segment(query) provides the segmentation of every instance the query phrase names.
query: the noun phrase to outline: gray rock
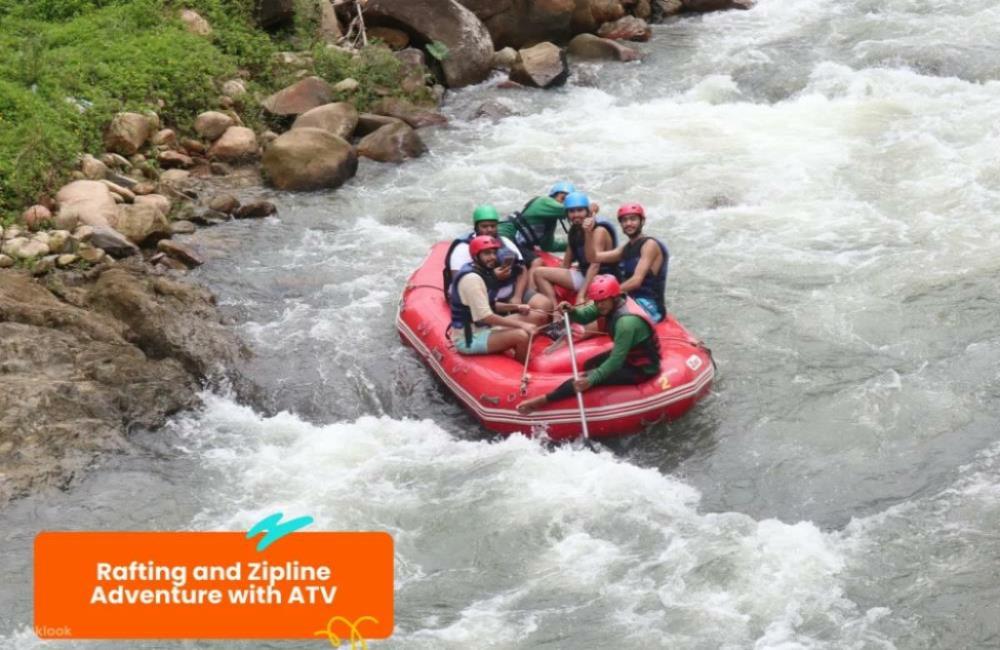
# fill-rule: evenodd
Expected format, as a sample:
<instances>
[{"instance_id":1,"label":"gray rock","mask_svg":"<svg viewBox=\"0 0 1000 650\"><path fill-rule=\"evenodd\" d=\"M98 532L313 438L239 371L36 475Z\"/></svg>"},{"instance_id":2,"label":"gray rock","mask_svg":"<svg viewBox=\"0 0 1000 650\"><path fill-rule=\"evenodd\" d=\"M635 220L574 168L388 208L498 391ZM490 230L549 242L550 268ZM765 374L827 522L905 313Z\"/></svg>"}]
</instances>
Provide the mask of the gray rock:
<instances>
[{"instance_id":1,"label":"gray rock","mask_svg":"<svg viewBox=\"0 0 1000 650\"><path fill-rule=\"evenodd\" d=\"M114 229L109 227L95 227L85 241L92 247L105 251L112 256L119 259L134 255L139 252L139 248L123 235ZM83 247L79 248L82 252Z\"/></svg>"}]
</instances>

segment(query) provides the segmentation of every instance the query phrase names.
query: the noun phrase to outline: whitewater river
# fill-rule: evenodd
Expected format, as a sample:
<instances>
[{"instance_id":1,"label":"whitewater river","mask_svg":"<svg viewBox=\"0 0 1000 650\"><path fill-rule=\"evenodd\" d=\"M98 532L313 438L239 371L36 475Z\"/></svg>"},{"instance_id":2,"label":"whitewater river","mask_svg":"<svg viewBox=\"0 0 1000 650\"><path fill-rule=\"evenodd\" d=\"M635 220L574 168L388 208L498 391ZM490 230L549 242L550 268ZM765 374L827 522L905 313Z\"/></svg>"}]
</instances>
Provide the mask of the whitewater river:
<instances>
[{"instance_id":1,"label":"whitewater river","mask_svg":"<svg viewBox=\"0 0 1000 650\"><path fill-rule=\"evenodd\" d=\"M175 419L165 431L135 435L135 453L113 458L68 493L23 499L1 512L0 646L41 647L31 634L31 539L41 529L243 529L273 511L316 517L314 529L390 531L396 542L396 635L372 648L995 648L1000 646L1000 81L1000 10L994 0L762 0L754 10L689 18L656 27L643 64L578 66L569 86L552 92L501 91L489 83L448 96L449 128L425 133L432 154L399 167L363 162L357 178L337 192L278 196L279 219L223 225L198 236L211 261L192 275L212 288L257 354L249 369L267 393L266 410L257 411L209 394L203 410ZM667 241L672 254L667 300L676 316L714 350L721 372L713 393L686 417L593 453L568 447L552 450L524 438L497 440L478 428L399 341L393 323L399 290L432 243L464 230L474 202L490 201L509 211L560 178L582 185L611 215L618 202L641 201L651 215L647 229ZM318 648L317 643L190 642L51 644L59 648ZM518 114L496 123L471 117L487 99L505 103Z\"/></svg>"}]
</instances>

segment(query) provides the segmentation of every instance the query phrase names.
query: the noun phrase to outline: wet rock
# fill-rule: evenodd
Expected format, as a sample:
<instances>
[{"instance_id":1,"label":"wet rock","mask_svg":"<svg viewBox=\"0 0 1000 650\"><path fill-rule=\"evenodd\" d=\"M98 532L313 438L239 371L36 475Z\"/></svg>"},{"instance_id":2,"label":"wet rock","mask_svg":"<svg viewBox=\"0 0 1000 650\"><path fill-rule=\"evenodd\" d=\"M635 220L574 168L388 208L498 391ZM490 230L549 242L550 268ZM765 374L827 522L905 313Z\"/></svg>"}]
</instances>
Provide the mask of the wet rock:
<instances>
[{"instance_id":1,"label":"wet rock","mask_svg":"<svg viewBox=\"0 0 1000 650\"><path fill-rule=\"evenodd\" d=\"M333 102L333 88L325 80L311 75L271 95L262 102L262 106L271 114L281 116L290 116L299 115L312 109Z\"/></svg>"},{"instance_id":2,"label":"wet rock","mask_svg":"<svg viewBox=\"0 0 1000 650\"><path fill-rule=\"evenodd\" d=\"M172 258L180 261L190 268L196 267L204 264L204 261L192 248L165 238L157 243L157 249Z\"/></svg>"},{"instance_id":3,"label":"wet rock","mask_svg":"<svg viewBox=\"0 0 1000 650\"><path fill-rule=\"evenodd\" d=\"M233 194L221 194L215 196L209 201L208 206L210 209L223 214L230 214L240 207L240 202Z\"/></svg>"},{"instance_id":4,"label":"wet rock","mask_svg":"<svg viewBox=\"0 0 1000 650\"><path fill-rule=\"evenodd\" d=\"M430 126L447 124L447 117L437 112L419 107L408 101L400 98L388 97L381 100L373 107L372 112L380 115L399 118L414 128L420 128Z\"/></svg>"},{"instance_id":5,"label":"wet rock","mask_svg":"<svg viewBox=\"0 0 1000 650\"><path fill-rule=\"evenodd\" d=\"M598 36L612 40L648 41L652 34L651 29L645 20L632 16L625 16L615 21L601 25L598 31Z\"/></svg>"},{"instance_id":6,"label":"wet rock","mask_svg":"<svg viewBox=\"0 0 1000 650\"><path fill-rule=\"evenodd\" d=\"M234 171L228 164L220 162L211 162L210 165L210 171L212 175L219 176L225 176L230 174Z\"/></svg>"},{"instance_id":7,"label":"wet rock","mask_svg":"<svg viewBox=\"0 0 1000 650\"><path fill-rule=\"evenodd\" d=\"M416 132L408 124L398 123L383 126L365 137L358 143L358 155L380 162L401 162L407 159L418 157L426 153L427 148Z\"/></svg>"},{"instance_id":8,"label":"wet rock","mask_svg":"<svg viewBox=\"0 0 1000 650\"><path fill-rule=\"evenodd\" d=\"M365 136L386 125L390 124L405 123L401 119L383 115L378 115L371 113L360 113L358 123L356 130L356 135L361 136Z\"/></svg>"},{"instance_id":9,"label":"wet rock","mask_svg":"<svg viewBox=\"0 0 1000 650\"><path fill-rule=\"evenodd\" d=\"M196 407L201 383L231 378L237 387L246 385L234 368L244 353L240 344L223 324L209 293L196 287L149 275L144 269L128 265L96 270L96 281L77 285L64 284L60 276L36 282L27 273L8 271L0 285L0 373L4 377L0 400L0 507L9 500L41 489L64 487L94 464L101 454L128 450L127 436L132 428L153 429L178 410Z\"/></svg>"},{"instance_id":10,"label":"wet rock","mask_svg":"<svg viewBox=\"0 0 1000 650\"><path fill-rule=\"evenodd\" d=\"M495 100L489 100L479 105L475 110L473 114L473 119L480 119L485 118L495 123L506 117L516 114L514 110L505 104Z\"/></svg>"},{"instance_id":11,"label":"wet rock","mask_svg":"<svg viewBox=\"0 0 1000 650\"><path fill-rule=\"evenodd\" d=\"M510 70L513 66L517 59L517 51L513 48L509 47L505 47L494 53L493 62L493 66L498 69L505 70Z\"/></svg>"},{"instance_id":12,"label":"wet rock","mask_svg":"<svg viewBox=\"0 0 1000 650\"><path fill-rule=\"evenodd\" d=\"M194 128L197 133L202 137L210 141L214 141L223 135L228 128L235 125L235 122L231 116L217 111L207 111L202 113L195 119Z\"/></svg>"},{"instance_id":13,"label":"wet rock","mask_svg":"<svg viewBox=\"0 0 1000 650\"><path fill-rule=\"evenodd\" d=\"M322 129L305 127L289 131L281 135L269 146L262 159L263 170L274 187L284 190L303 191L338 187L356 174L358 160L354 148L342 138Z\"/></svg>"},{"instance_id":14,"label":"wet rock","mask_svg":"<svg viewBox=\"0 0 1000 650\"><path fill-rule=\"evenodd\" d=\"M440 63L448 87L459 87L480 82L487 78L492 68L493 45L489 32L473 13L454 0L367 0L364 11L366 23L372 27L383 26L404 28L408 33L416 35L421 42L441 42L448 48L449 55Z\"/></svg>"},{"instance_id":15,"label":"wet rock","mask_svg":"<svg viewBox=\"0 0 1000 650\"><path fill-rule=\"evenodd\" d=\"M34 205L25 210L21 215L21 220L28 229L36 230L52 222L53 216L50 210L44 206L40 205Z\"/></svg>"},{"instance_id":16,"label":"wet rock","mask_svg":"<svg viewBox=\"0 0 1000 650\"><path fill-rule=\"evenodd\" d=\"M105 147L109 151L127 156L135 155L146 143L154 131L153 123L149 116L143 114L128 112L116 114L105 133L104 141Z\"/></svg>"},{"instance_id":17,"label":"wet rock","mask_svg":"<svg viewBox=\"0 0 1000 650\"><path fill-rule=\"evenodd\" d=\"M558 86L564 84L569 74L565 52L551 43L541 43L529 48L519 50L517 60L511 70L509 79L525 86L544 88Z\"/></svg>"},{"instance_id":18,"label":"wet rock","mask_svg":"<svg viewBox=\"0 0 1000 650\"><path fill-rule=\"evenodd\" d=\"M356 128L358 120L358 112L352 104L345 102L329 103L310 110L297 117L291 129L306 127L320 128L346 139L350 138Z\"/></svg>"},{"instance_id":19,"label":"wet rock","mask_svg":"<svg viewBox=\"0 0 1000 650\"><path fill-rule=\"evenodd\" d=\"M615 60L625 62L641 59L641 55L637 50L622 45L614 41L598 37L591 34L580 34L573 38L568 45L567 52L573 57L586 60Z\"/></svg>"},{"instance_id":20,"label":"wet rock","mask_svg":"<svg viewBox=\"0 0 1000 650\"><path fill-rule=\"evenodd\" d=\"M238 207L232 212L233 216L238 219L261 218L278 213L276 205L269 201L263 200L258 200Z\"/></svg>"},{"instance_id":21,"label":"wet rock","mask_svg":"<svg viewBox=\"0 0 1000 650\"><path fill-rule=\"evenodd\" d=\"M196 226L193 222L185 220L180 220L171 222L171 233L174 235L184 235L196 232Z\"/></svg>"},{"instance_id":22,"label":"wet rock","mask_svg":"<svg viewBox=\"0 0 1000 650\"><path fill-rule=\"evenodd\" d=\"M166 170L161 176L159 180L162 185L176 189L181 189L190 183L190 172L186 170L176 169Z\"/></svg>"},{"instance_id":23,"label":"wet rock","mask_svg":"<svg viewBox=\"0 0 1000 650\"><path fill-rule=\"evenodd\" d=\"M260 155L255 133L251 129L244 127L232 126L213 144L209 151L209 157L214 161L234 163L245 162L254 160Z\"/></svg>"},{"instance_id":24,"label":"wet rock","mask_svg":"<svg viewBox=\"0 0 1000 650\"><path fill-rule=\"evenodd\" d=\"M751 9L754 5L753 0L683 0L684 9L688 11L701 12L707 12L732 9L746 10Z\"/></svg>"}]
</instances>

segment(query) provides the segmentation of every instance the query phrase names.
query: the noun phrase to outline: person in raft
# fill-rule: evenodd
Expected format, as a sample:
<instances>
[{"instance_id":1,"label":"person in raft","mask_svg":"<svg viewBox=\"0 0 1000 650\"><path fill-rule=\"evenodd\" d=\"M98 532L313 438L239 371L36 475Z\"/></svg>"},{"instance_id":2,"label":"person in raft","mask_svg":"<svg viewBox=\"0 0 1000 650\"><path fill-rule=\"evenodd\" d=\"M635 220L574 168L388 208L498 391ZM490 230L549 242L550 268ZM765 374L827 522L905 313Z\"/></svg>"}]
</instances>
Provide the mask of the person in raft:
<instances>
[{"instance_id":1,"label":"person in raft","mask_svg":"<svg viewBox=\"0 0 1000 650\"><path fill-rule=\"evenodd\" d=\"M476 206L473 212L473 230L462 237L454 239L445 257L446 262L443 271L443 284L445 291L449 290L454 276L461 268L472 261L469 251L469 242L476 236L484 236L496 237L500 217L496 207L486 204ZM504 247L499 254L499 264L493 273L503 286L497 297L498 300L517 304L523 302L524 292L527 285L527 273L523 283L506 284L511 274L522 273L524 269L522 255L514 242L507 238L499 237ZM507 262L509 258L513 258L513 262Z\"/></svg>"},{"instance_id":2,"label":"person in raft","mask_svg":"<svg viewBox=\"0 0 1000 650\"><path fill-rule=\"evenodd\" d=\"M521 402L517 408L520 413L528 414L546 404L571 397L576 392L582 392L599 385L637 385L660 374L660 351L654 323L647 313L633 300L623 294L619 281L613 275L598 275L587 290L587 298L594 301L574 308L565 302L560 303L558 311L569 309L570 320L586 325L604 316L607 320L607 331L613 339L613 349L588 360L584 365L586 375L576 380L570 378L551 392Z\"/></svg>"},{"instance_id":3,"label":"person in raft","mask_svg":"<svg viewBox=\"0 0 1000 650\"><path fill-rule=\"evenodd\" d=\"M520 280L509 279L501 284L494 273L498 265L498 253L502 248L500 241L491 236L477 236L470 241L469 250L473 261L465 265L456 275L449 290L449 300L451 311L450 337L457 351L462 354L473 355L501 353L513 348L515 359L524 362L528 351L531 337L536 326L526 319L530 312L529 305L498 302L497 296L500 289L511 282L524 281L524 274L518 274ZM498 312L520 314L513 316L501 316Z\"/></svg>"},{"instance_id":4,"label":"person in raft","mask_svg":"<svg viewBox=\"0 0 1000 650\"><path fill-rule=\"evenodd\" d=\"M567 242L555 238L556 225L566 217L563 202L567 195L575 191L573 184L565 181L559 181L551 187L547 196L537 196L528 201L521 210L515 212L499 225L498 232L501 237L505 237L516 242L529 269L541 263L535 251L536 247L543 251L554 252L564 252Z\"/></svg>"},{"instance_id":5,"label":"person in raft","mask_svg":"<svg viewBox=\"0 0 1000 650\"><path fill-rule=\"evenodd\" d=\"M590 264L587 259L593 259L593 252L589 258L585 251L586 239L582 224L591 216L591 203L588 196L581 192L573 192L566 197L564 203L566 214L571 224L568 236L568 245L563 257L561 267L539 267L533 273L534 282L539 292L546 296L553 305L557 304L554 285L576 292L575 304L584 303L587 289L591 282L598 274L618 275L618 268L616 263L600 264ZM612 251L617 245L617 236L611 222L596 217L590 235L595 252ZM560 318L557 313L554 318Z\"/></svg>"},{"instance_id":6,"label":"person in raft","mask_svg":"<svg viewBox=\"0 0 1000 650\"><path fill-rule=\"evenodd\" d=\"M619 277L623 279L622 290L635 300L649 315L655 323L662 321L667 315L665 296L669 259L669 253L667 248L658 238L642 235L645 218L645 211L642 205L637 203L629 203L621 206L617 213L619 223L628 240L625 244L615 250L603 250L598 246L602 238L597 230L597 224L591 219L583 224L588 259L604 264L617 262L619 266Z\"/></svg>"}]
</instances>

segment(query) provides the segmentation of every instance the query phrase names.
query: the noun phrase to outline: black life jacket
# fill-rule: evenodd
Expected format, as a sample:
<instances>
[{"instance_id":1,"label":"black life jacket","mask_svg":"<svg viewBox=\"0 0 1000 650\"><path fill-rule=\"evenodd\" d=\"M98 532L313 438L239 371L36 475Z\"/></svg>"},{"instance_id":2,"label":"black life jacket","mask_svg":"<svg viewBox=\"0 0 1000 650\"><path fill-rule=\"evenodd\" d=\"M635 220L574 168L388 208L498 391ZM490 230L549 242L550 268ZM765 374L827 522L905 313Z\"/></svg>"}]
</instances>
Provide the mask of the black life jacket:
<instances>
[{"instance_id":1,"label":"black life jacket","mask_svg":"<svg viewBox=\"0 0 1000 650\"><path fill-rule=\"evenodd\" d=\"M581 227L571 226L568 235L568 246L572 251L573 259L578 262L580 272L585 275L590 265L585 254L585 237ZM602 227L610 234L612 243L611 248L617 248L617 236L612 224L604 219L598 217L594 227ZM618 265L613 263L600 264L599 274L607 274L619 278L619 272Z\"/></svg>"},{"instance_id":2,"label":"black life jacket","mask_svg":"<svg viewBox=\"0 0 1000 650\"><path fill-rule=\"evenodd\" d=\"M464 244L468 245L475 236L475 230L463 237L457 238L452 241L444 258L444 266L442 272L443 288L447 296L450 291L453 280L454 273L451 267L451 260L454 250L460 245ZM505 301L513 295L516 282L519 276L525 269L522 260L515 260L512 267L512 273L508 282L500 285L498 299ZM514 254L506 245L503 250L507 250L508 253Z\"/></svg>"},{"instance_id":3,"label":"black life jacket","mask_svg":"<svg viewBox=\"0 0 1000 650\"><path fill-rule=\"evenodd\" d=\"M526 203L520 211L515 211L507 216L506 220L514 225L515 231L515 242L522 251L531 251L535 246L540 247L543 241L552 237L555 231L555 219L536 224L529 224L522 214L533 204L542 197L534 197ZM559 222L564 222L560 217Z\"/></svg>"},{"instance_id":4,"label":"black life jacket","mask_svg":"<svg viewBox=\"0 0 1000 650\"><path fill-rule=\"evenodd\" d=\"M645 242L651 239L660 247L663 257L662 263L657 273L647 272L640 286L628 293L632 298L645 298L653 301L662 315L666 317L667 312L665 304L665 290L667 279L669 253L667 247L655 237L641 236L635 240L628 242L624 248L619 266L622 281L627 280L633 276L641 255L641 249Z\"/></svg>"},{"instance_id":5,"label":"black life jacket","mask_svg":"<svg viewBox=\"0 0 1000 650\"><path fill-rule=\"evenodd\" d=\"M455 277L451 285L449 293L449 301L451 313L451 329L463 329L467 346L471 346L472 340L472 318L471 309L461 302L458 287L459 282L467 275L471 273L477 274L483 279L486 286L490 309L495 312L495 304L497 300L497 295L501 288L512 283L510 280L502 284L496 279L492 272L469 263L463 266ZM515 279L515 274L512 274L511 280Z\"/></svg>"},{"instance_id":6,"label":"black life jacket","mask_svg":"<svg viewBox=\"0 0 1000 650\"><path fill-rule=\"evenodd\" d=\"M451 257L456 247L462 244L468 244L475 235L475 230L469 234L461 238L457 238L453 240L448 249L444 258L443 278L443 289L446 293L450 291L453 278L453 273L451 267Z\"/></svg>"},{"instance_id":7,"label":"black life jacket","mask_svg":"<svg viewBox=\"0 0 1000 650\"><path fill-rule=\"evenodd\" d=\"M651 334L646 340L630 349L626 357L626 363L643 371L646 375L651 376L657 374L660 369L660 350L657 332L655 324L644 309L640 305L630 298L626 298L607 318L607 331L614 340L616 326L622 316L633 316L641 318L649 328Z\"/></svg>"}]
</instances>

